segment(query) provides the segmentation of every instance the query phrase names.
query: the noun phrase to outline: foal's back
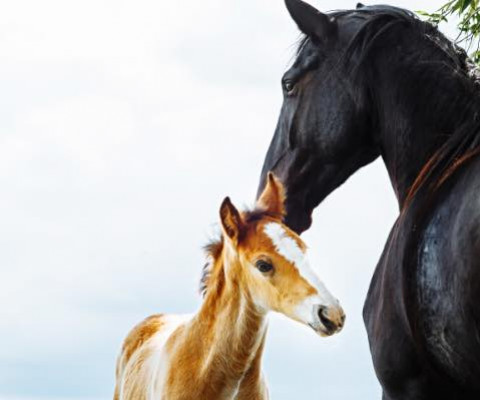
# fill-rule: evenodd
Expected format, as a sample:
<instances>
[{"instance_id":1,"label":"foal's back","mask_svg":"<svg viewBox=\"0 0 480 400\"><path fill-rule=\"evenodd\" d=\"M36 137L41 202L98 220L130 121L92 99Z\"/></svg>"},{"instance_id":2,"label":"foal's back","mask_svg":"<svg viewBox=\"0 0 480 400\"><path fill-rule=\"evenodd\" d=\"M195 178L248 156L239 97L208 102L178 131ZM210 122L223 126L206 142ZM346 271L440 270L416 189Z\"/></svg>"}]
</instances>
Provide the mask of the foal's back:
<instances>
[{"instance_id":1,"label":"foal's back","mask_svg":"<svg viewBox=\"0 0 480 400\"><path fill-rule=\"evenodd\" d=\"M187 322L191 317L190 315L174 315L156 314L147 318L133 328L124 341L121 353L117 361L116 374L116 383L114 400L129 399L145 400L157 393L161 393L163 382L166 359L165 345L172 333Z\"/></svg>"}]
</instances>

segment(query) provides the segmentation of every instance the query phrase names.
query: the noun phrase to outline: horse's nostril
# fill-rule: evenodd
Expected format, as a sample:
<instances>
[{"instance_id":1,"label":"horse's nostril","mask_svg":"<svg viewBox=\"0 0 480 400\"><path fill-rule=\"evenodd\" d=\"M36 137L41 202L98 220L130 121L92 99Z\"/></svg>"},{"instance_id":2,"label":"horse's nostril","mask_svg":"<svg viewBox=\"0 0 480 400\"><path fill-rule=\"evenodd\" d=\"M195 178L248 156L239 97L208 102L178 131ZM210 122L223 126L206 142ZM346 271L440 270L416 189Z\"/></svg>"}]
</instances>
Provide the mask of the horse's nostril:
<instances>
[{"instance_id":1,"label":"horse's nostril","mask_svg":"<svg viewBox=\"0 0 480 400\"><path fill-rule=\"evenodd\" d=\"M328 318L327 313L327 308L323 306L321 306L318 310L318 315L322 323L328 331L332 331L336 329L337 325Z\"/></svg>"}]
</instances>

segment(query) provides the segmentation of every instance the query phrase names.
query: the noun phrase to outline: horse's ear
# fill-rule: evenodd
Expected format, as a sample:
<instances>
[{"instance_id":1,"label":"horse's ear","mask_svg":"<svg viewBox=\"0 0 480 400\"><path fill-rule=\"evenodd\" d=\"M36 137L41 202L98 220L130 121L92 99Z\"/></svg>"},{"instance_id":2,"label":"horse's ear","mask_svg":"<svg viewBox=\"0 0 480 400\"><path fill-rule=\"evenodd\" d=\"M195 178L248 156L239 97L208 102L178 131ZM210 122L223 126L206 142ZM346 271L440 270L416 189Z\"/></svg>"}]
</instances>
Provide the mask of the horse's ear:
<instances>
[{"instance_id":1,"label":"horse's ear","mask_svg":"<svg viewBox=\"0 0 480 400\"><path fill-rule=\"evenodd\" d=\"M312 6L300 0L285 0L286 6L292 18L296 23L301 31L314 40L323 41L335 31L336 26L336 22L327 15L322 13Z\"/></svg>"},{"instance_id":2,"label":"horse's ear","mask_svg":"<svg viewBox=\"0 0 480 400\"><path fill-rule=\"evenodd\" d=\"M229 197L226 197L223 201L220 208L220 216L223 233L230 238L233 242L238 243L240 237L243 229L243 222L241 217L238 211L235 207L231 202Z\"/></svg>"},{"instance_id":3,"label":"horse's ear","mask_svg":"<svg viewBox=\"0 0 480 400\"><path fill-rule=\"evenodd\" d=\"M285 208L286 192L284 187L281 181L270 171L267 177L267 181L264 189L262 193L257 202L257 207L265 210L274 214L277 214L282 217L285 215Z\"/></svg>"}]
</instances>

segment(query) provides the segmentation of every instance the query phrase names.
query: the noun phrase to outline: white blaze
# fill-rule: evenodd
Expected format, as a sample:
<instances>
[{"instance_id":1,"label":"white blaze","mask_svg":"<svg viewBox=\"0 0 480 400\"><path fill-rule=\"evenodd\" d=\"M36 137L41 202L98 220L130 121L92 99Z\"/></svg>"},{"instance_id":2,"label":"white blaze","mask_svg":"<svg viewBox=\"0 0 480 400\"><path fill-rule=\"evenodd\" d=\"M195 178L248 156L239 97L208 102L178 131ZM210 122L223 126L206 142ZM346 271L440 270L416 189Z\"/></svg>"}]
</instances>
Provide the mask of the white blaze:
<instances>
[{"instance_id":1,"label":"white blaze","mask_svg":"<svg viewBox=\"0 0 480 400\"><path fill-rule=\"evenodd\" d=\"M265 225L264 230L266 234L272 241L278 253L297 268L300 274L311 286L317 290L318 296L325 305L335 304L337 302L329 292L314 270L310 266L305 251L302 250L298 244L287 232L282 225L274 222L271 222Z\"/></svg>"}]
</instances>

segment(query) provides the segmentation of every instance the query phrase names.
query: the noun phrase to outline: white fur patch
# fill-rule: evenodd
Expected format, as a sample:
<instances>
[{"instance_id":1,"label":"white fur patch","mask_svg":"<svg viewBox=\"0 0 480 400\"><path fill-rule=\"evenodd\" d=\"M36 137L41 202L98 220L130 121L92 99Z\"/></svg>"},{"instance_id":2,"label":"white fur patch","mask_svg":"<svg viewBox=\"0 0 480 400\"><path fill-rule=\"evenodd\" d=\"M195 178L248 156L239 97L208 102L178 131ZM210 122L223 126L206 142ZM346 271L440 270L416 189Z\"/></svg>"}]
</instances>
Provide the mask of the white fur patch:
<instances>
[{"instance_id":1,"label":"white fur patch","mask_svg":"<svg viewBox=\"0 0 480 400\"><path fill-rule=\"evenodd\" d=\"M162 328L150 338L143 346L148 346L151 350L149 358L145 360L140 377L135 375L135 379L140 379L147 384L145 391L145 399L152 400L162 398L162 393L164 389L166 376L170 367L169 360L169 356L165 348L165 345L172 333L180 326L187 323L193 316L189 314L181 315L173 315L172 314L162 316ZM128 370L135 367L138 362L138 358L141 353L134 353L123 370L120 386L119 400L125 400L125 390L126 378L129 374ZM128 382L131 385L136 382Z\"/></svg>"},{"instance_id":2,"label":"white fur patch","mask_svg":"<svg viewBox=\"0 0 480 400\"><path fill-rule=\"evenodd\" d=\"M278 253L297 268L300 274L311 286L317 290L319 298L327 305L336 303L336 301L326 288L315 272L310 266L305 252L301 249L296 240L289 235L282 225L272 222L265 225L264 230L266 234L272 241Z\"/></svg>"}]
</instances>

